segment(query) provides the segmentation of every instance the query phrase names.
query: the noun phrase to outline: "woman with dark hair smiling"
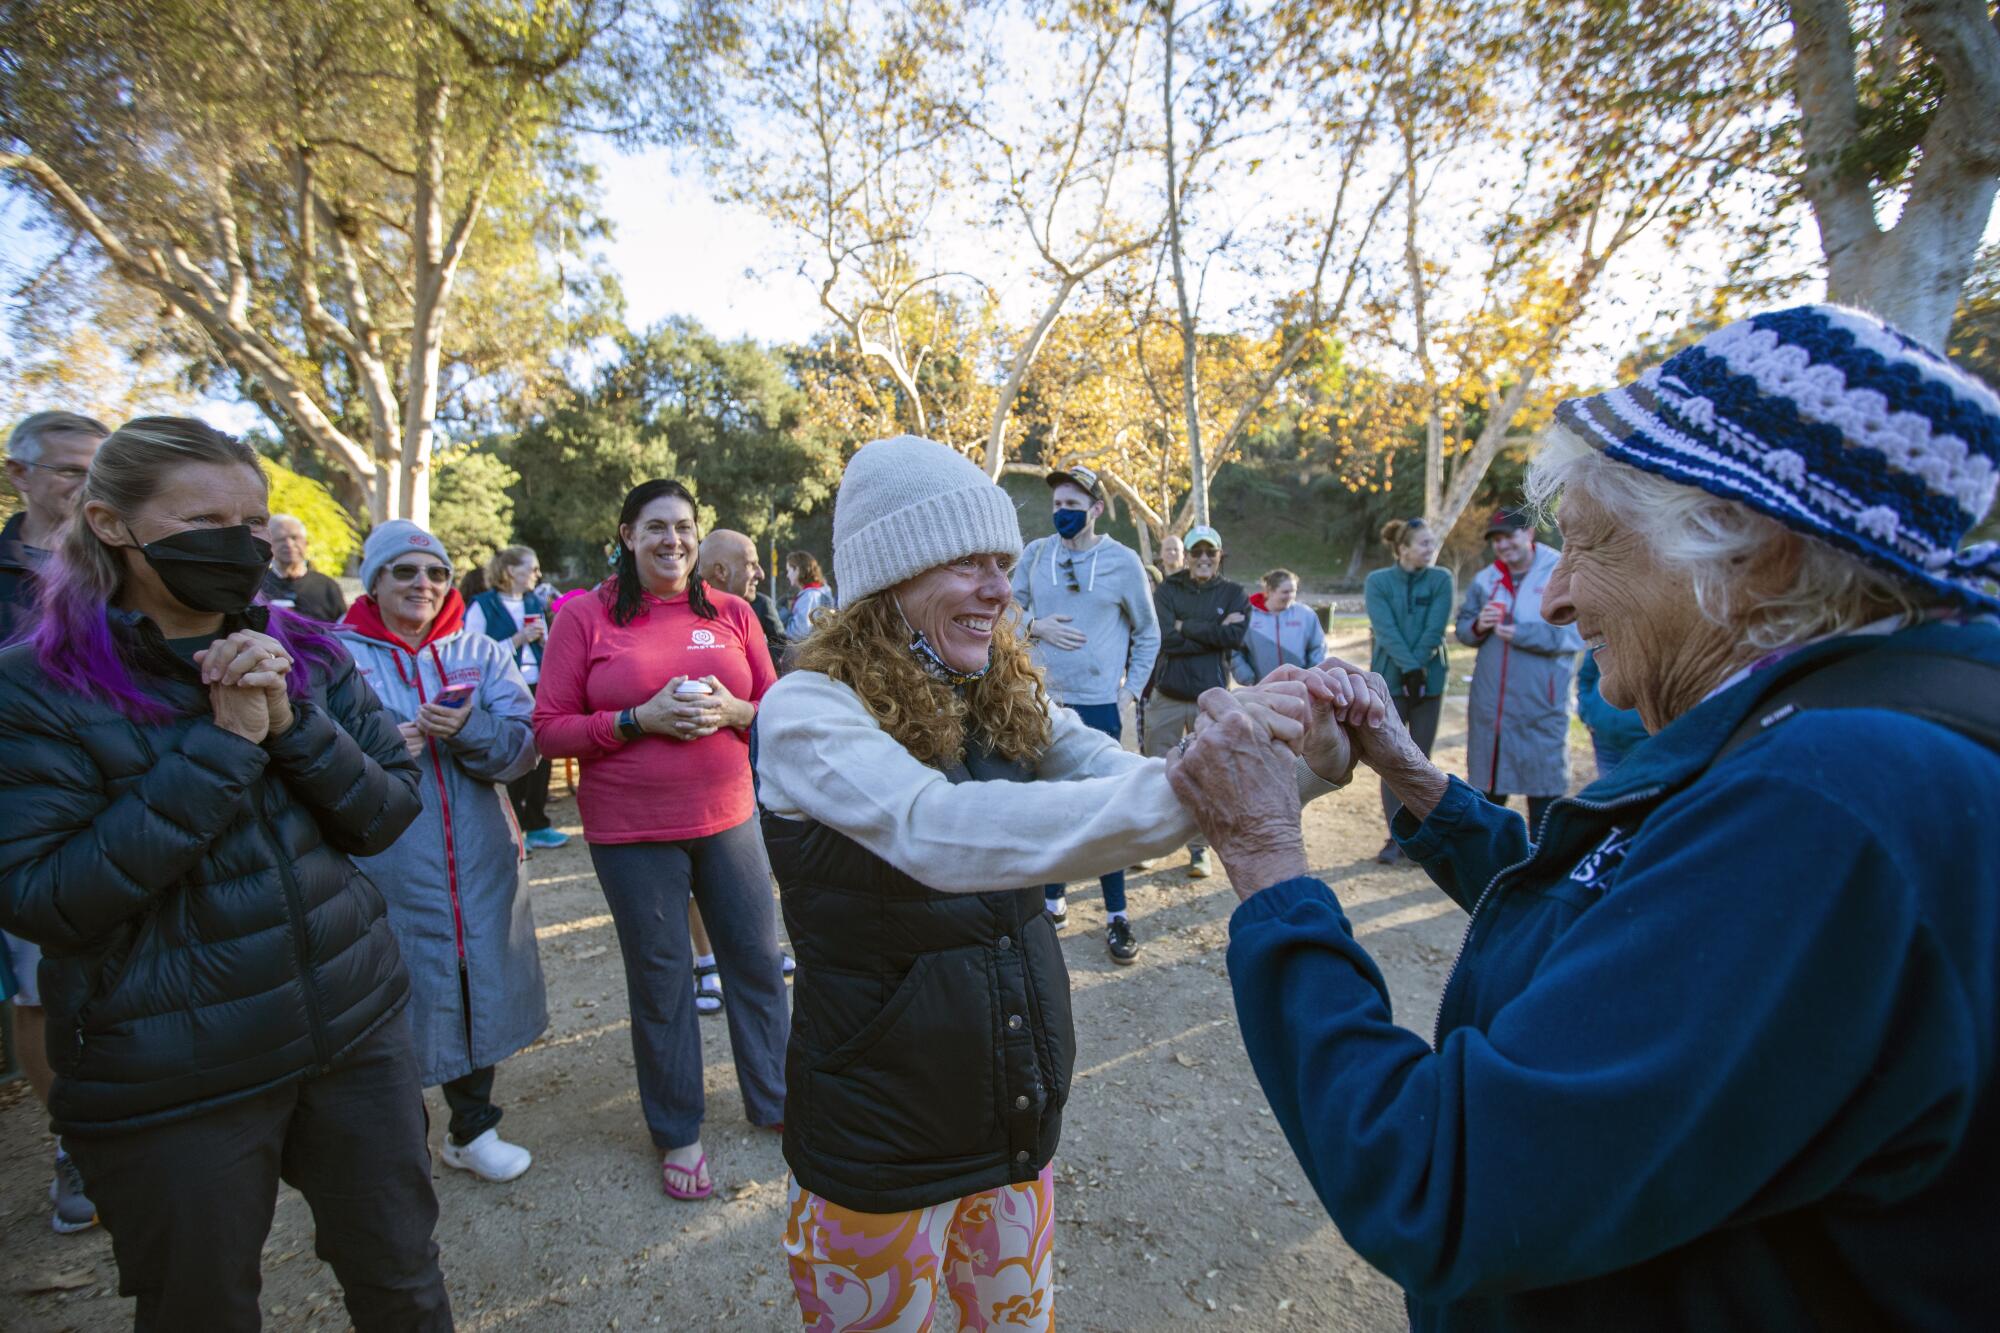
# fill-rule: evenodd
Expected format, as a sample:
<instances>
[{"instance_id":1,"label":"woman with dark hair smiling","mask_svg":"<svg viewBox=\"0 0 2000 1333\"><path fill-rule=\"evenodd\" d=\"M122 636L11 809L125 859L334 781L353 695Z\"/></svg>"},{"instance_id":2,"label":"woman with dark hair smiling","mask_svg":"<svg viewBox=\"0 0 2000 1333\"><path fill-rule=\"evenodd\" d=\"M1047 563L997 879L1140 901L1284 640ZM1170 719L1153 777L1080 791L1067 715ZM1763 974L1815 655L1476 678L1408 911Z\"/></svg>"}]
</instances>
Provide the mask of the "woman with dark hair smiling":
<instances>
[{"instance_id":1,"label":"woman with dark hair smiling","mask_svg":"<svg viewBox=\"0 0 2000 1333\"><path fill-rule=\"evenodd\" d=\"M758 702L777 678L762 631L749 602L706 586L697 572L700 535L693 494L675 480L652 480L631 490L620 509L616 572L594 596L575 598L553 624L534 712L535 735L543 754L582 760L578 802L586 840L614 921L624 961L641 1103L655 1146L662 1151L662 1189L676 1200L706 1199L714 1191L699 1137L704 1111L702 1063L687 915L690 894L700 907L729 996L725 1008L744 1106L753 1125L777 1129L783 1116L789 1015L765 850L755 823L748 736Z\"/></svg>"},{"instance_id":2,"label":"woman with dark hair smiling","mask_svg":"<svg viewBox=\"0 0 2000 1333\"><path fill-rule=\"evenodd\" d=\"M261 1253L282 1179L301 1190L315 1214L318 1253L333 1265L357 1329L450 1329L451 1317L431 1235L437 1216L421 1091L404 1009L409 987L380 895L348 857L383 852L418 814L417 773L392 722L326 630L286 611L252 604L269 565L267 484L254 450L194 419L155 417L131 421L104 441L84 484L78 516L44 572L41 621L31 641L0 651L0 925L45 947L40 973L56 1074L49 1113L90 1184L140 1329L257 1329Z\"/></svg>"}]
</instances>

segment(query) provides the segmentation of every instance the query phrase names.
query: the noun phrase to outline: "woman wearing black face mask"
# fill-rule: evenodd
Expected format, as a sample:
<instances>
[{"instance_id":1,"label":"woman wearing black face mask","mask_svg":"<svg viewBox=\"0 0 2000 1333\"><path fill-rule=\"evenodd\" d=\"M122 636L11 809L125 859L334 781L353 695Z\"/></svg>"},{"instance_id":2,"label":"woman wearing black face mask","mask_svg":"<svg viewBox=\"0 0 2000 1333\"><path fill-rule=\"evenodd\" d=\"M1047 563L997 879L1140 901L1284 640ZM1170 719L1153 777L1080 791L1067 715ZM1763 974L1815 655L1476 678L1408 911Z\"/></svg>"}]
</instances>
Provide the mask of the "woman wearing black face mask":
<instances>
[{"instance_id":1,"label":"woman wearing black face mask","mask_svg":"<svg viewBox=\"0 0 2000 1333\"><path fill-rule=\"evenodd\" d=\"M347 857L383 851L418 813L417 774L398 733L339 646L316 625L252 601L268 563L266 483L253 450L193 419L143 417L112 433L95 458L73 522L42 577L41 620L33 639L0 652L0 925L45 947L41 978L55 1078L49 1110L112 1235L123 1294L136 1296L138 1328L256 1329L261 1253L281 1177L305 1193L357 1329L447 1329L451 1320L431 1234L436 1215L418 1074L403 1010L409 988L378 894Z\"/></svg>"}]
</instances>

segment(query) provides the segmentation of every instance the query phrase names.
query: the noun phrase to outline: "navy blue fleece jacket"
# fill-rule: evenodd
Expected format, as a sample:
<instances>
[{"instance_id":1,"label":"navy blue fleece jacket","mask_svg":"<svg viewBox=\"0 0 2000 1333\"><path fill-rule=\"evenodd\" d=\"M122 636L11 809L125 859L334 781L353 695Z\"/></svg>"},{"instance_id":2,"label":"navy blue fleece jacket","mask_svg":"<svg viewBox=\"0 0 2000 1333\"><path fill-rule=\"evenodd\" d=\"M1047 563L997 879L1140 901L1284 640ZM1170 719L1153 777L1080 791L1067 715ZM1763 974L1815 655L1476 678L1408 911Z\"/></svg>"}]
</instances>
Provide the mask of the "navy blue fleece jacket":
<instances>
[{"instance_id":1,"label":"navy blue fleece jacket","mask_svg":"<svg viewBox=\"0 0 2000 1333\"><path fill-rule=\"evenodd\" d=\"M1443 995L1436 1047L1395 1023L1382 978L1324 883L1298 878L1257 892L1235 912L1228 961L1244 1042L1269 1102L1324 1205L1354 1249L1405 1287L1414 1329L2000 1329L2000 1287L1989 1270L2000 1253L2000 1092L2000 756L1934 724L1877 709L1798 713L1708 767L1737 724L1818 648L1708 700L1638 747L1610 778L1553 806L1538 848L1519 819L1457 782L1422 826L1401 813L1396 836L1443 890L1473 914L1463 952ZM2000 662L2000 629L1934 623L1882 641Z\"/></svg>"}]
</instances>

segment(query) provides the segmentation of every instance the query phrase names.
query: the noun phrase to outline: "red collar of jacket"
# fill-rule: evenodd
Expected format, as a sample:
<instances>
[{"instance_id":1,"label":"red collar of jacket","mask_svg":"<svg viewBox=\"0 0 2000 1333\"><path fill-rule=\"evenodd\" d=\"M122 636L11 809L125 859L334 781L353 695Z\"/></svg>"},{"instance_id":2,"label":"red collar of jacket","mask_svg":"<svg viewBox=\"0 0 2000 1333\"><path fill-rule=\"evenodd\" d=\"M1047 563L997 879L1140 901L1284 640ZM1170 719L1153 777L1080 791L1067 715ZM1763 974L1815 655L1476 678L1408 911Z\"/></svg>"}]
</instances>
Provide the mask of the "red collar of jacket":
<instances>
[{"instance_id":1,"label":"red collar of jacket","mask_svg":"<svg viewBox=\"0 0 2000 1333\"><path fill-rule=\"evenodd\" d=\"M364 637L390 645L414 656L417 651L387 626L372 595L363 595L350 606L343 621ZM427 646L456 632L462 627L465 611L464 601L458 589L453 588L448 591L439 613L434 619L419 648Z\"/></svg>"}]
</instances>

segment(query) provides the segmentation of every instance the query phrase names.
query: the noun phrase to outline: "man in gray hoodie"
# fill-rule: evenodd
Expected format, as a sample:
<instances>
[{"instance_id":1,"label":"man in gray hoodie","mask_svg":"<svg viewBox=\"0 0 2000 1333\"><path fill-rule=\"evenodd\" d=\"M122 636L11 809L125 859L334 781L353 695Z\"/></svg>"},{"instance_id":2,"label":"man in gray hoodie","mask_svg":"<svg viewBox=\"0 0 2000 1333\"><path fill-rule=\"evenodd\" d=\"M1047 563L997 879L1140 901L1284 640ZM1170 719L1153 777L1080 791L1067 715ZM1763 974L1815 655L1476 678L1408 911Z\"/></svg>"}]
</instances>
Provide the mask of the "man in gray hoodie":
<instances>
[{"instance_id":1,"label":"man in gray hoodie","mask_svg":"<svg viewBox=\"0 0 2000 1333\"><path fill-rule=\"evenodd\" d=\"M1089 467L1075 465L1049 473L1055 533L1028 543L1013 575L1014 592L1037 663L1044 669L1051 698L1075 711L1084 723L1116 739L1120 736L1120 705L1125 694L1137 694L1151 675L1161 640L1149 582L1136 552L1094 529L1106 509L1106 495L1098 475ZM1121 869L1100 879L1107 913L1107 951L1115 963L1130 964L1139 950L1126 915L1124 873ZM1067 920L1065 885L1045 885L1047 908L1059 927Z\"/></svg>"}]
</instances>

